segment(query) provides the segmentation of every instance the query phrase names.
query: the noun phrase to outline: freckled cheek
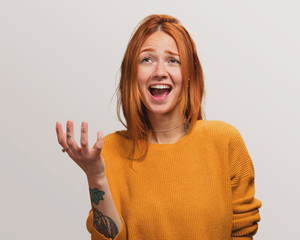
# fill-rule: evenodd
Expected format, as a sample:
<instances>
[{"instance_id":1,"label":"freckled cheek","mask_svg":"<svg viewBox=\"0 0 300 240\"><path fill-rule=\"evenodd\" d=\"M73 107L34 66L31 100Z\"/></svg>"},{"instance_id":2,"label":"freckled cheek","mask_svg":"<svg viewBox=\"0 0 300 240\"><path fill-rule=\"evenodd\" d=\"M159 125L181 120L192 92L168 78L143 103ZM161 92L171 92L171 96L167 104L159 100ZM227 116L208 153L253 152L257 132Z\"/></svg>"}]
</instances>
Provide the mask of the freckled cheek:
<instances>
[{"instance_id":1,"label":"freckled cheek","mask_svg":"<svg viewBox=\"0 0 300 240\"><path fill-rule=\"evenodd\" d=\"M151 68L147 67L139 67L138 70L138 77L142 79L144 79L148 78L152 71Z\"/></svg>"},{"instance_id":2,"label":"freckled cheek","mask_svg":"<svg viewBox=\"0 0 300 240\"><path fill-rule=\"evenodd\" d=\"M183 85L183 81L181 71L177 71L179 72L173 72L173 74L171 76L173 80L175 83L175 84L179 85Z\"/></svg>"},{"instance_id":3,"label":"freckled cheek","mask_svg":"<svg viewBox=\"0 0 300 240\"><path fill-rule=\"evenodd\" d=\"M140 95L142 99L141 99L144 103L143 99L144 100L146 92L144 91L147 91L146 87L146 83L145 78L139 76L139 73L138 75L138 88Z\"/></svg>"},{"instance_id":4,"label":"freckled cheek","mask_svg":"<svg viewBox=\"0 0 300 240\"><path fill-rule=\"evenodd\" d=\"M149 78L149 73L146 71L142 69L139 69L137 75L138 86L140 91L143 91L141 90L146 89L146 85Z\"/></svg>"}]
</instances>

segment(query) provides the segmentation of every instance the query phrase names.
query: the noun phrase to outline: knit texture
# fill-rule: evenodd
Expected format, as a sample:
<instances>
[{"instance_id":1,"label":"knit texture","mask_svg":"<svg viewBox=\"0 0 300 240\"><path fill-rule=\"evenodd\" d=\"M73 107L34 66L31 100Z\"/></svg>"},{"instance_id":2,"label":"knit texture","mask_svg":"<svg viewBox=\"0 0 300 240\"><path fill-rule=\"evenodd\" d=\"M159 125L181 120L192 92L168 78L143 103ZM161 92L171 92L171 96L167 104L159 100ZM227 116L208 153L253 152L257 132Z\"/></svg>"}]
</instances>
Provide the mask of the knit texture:
<instances>
[{"instance_id":1,"label":"knit texture","mask_svg":"<svg viewBox=\"0 0 300 240\"><path fill-rule=\"evenodd\" d=\"M261 202L254 198L255 191L254 186L254 168L244 142L238 130L232 126L220 121L214 121L200 120L184 137L174 144L149 144L149 150L144 160L130 160L126 157L131 151L131 142L116 133L105 136L102 154L105 161L108 181L116 206L123 222L123 226L115 240L158 240L181 240L190 239L213 240L250 240L256 232L258 227L257 222L261 219L258 210L261 206ZM93 240L101 240L108 239L94 229L92 212L91 210L87 220L87 228L91 235Z\"/></svg>"}]
</instances>

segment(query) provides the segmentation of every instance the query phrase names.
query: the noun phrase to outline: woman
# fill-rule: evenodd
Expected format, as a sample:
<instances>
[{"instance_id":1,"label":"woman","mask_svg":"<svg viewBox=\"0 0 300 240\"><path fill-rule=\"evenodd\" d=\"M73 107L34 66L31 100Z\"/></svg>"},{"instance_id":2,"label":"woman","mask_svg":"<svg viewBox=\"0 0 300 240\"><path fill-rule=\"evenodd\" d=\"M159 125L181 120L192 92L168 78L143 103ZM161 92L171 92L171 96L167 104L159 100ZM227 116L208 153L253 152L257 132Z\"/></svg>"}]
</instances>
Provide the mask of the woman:
<instances>
[{"instance_id":1,"label":"woman","mask_svg":"<svg viewBox=\"0 0 300 240\"><path fill-rule=\"evenodd\" d=\"M73 125L71 121L67 121L67 131L65 135L60 122L56 125L58 140L63 149L83 170L87 174L92 206L87 222L87 227L93 239L198 239L206 240L251 239L257 230L257 223L260 219L259 210L261 202L254 198L254 168L242 138L238 131L230 125L220 121L207 121L202 119L201 106L204 88L202 71L193 40L177 19L166 15L151 15L143 20L129 42L121 67L121 75L119 87L119 110L122 106L127 130L111 134L103 138L103 134L99 130L94 148L90 150L87 139L88 127L86 122L82 122L80 148L74 140Z\"/></svg>"}]
</instances>

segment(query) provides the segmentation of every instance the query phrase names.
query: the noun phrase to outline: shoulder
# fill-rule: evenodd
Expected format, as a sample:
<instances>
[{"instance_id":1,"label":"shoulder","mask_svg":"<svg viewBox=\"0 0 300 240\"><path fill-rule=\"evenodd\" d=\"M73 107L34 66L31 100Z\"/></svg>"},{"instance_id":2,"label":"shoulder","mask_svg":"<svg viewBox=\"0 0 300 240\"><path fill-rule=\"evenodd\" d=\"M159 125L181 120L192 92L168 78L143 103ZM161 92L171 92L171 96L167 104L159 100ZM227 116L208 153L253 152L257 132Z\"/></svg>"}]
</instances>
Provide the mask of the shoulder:
<instances>
[{"instance_id":1,"label":"shoulder","mask_svg":"<svg viewBox=\"0 0 300 240\"><path fill-rule=\"evenodd\" d=\"M116 141L118 139L118 135L117 132L112 132L114 133L111 133L107 135L104 137L104 141Z\"/></svg>"},{"instance_id":2,"label":"shoulder","mask_svg":"<svg viewBox=\"0 0 300 240\"><path fill-rule=\"evenodd\" d=\"M199 120L195 125L194 130L195 132L207 135L209 135L217 137L225 137L232 138L240 136L240 133L238 129L232 125L223 121L215 120Z\"/></svg>"},{"instance_id":3,"label":"shoulder","mask_svg":"<svg viewBox=\"0 0 300 240\"><path fill-rule=\"evenodd\" d=\"M205 140L210 142L214 142L215 144L228 145L244 144L244 142L240 133L238 129L232 125L223 121L213 120L199 120L197 122L192 130L192 135L197 138L205 138Z\"/></svg>"},{"instance_id":4,"label":"shoulder","mask_svg":"<svg viewBox=\"0 0 300 240\"><path fill-rule=\"evenodd\" d=\"M103 145L103 149L102 151L103 155L108 155L113 156L111 155L125 156L129 156L130 150L132 150L132 142L128 137L127 131L119 131L112 133L105 136L104 139Z\"/></svg>"},{"instance_id":5,"label":"shoulder","mask_svg":"<svg viewBox=\"0 0 300 240\"><path fill-rule=\"evenodd\" d=\"M127 131L116 131L118 132L111 133L105 136L104 139L104 144L114 145L117 144L127 144L125 143L130 141L129 140L127 136Z\"/></svg>"}]
</instances>

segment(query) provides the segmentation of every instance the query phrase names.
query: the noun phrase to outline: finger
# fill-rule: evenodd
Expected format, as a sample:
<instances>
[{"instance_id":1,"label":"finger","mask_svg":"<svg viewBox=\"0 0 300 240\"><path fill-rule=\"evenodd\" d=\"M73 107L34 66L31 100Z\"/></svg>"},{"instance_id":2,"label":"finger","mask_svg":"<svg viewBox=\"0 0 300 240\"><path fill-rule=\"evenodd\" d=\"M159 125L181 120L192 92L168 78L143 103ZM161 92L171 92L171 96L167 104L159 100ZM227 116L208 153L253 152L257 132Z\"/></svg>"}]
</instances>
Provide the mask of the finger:
<instances>
[{"instance_id":1,"label":"finger","mask_svg":"<svg viewBox=\"0 0 300 240\"><path fill-rule=\"evenodd\" d=\"M71 158L73 155L69 148L69 147L66 141L66 135L63 131L62 124L60 122L56 122L56 131L59 144L61 145L63 149L62 150L63 152L67 152Z\"/></svg>"},{"instance_id":2,"label":"finger","mask_svg":"<svg viewBox=\"0 0 300 240\"><path fill-rule=\"evenodd\" d=\"M94 149L95 149L95 154L96 156L100 156L103 145L103 135L102 131L98 131L97 134L97 141L96 141Z\"/></svg>"},{"instance_id":3,"label":"finger","mask_svg":"<svg viewBox=\"0 0 300 240\"><path fill-rule=\"evenodd\" d=\"M79 150L79 148L74 138L74 125L72 121L68 120L67 122L67 126L66 139L67 144L71 151L73 151L73 153L77 153Z\"/></svg>"},{"instance_id":4,"label":"finger","mask_svg":"<svg viewBox=\"0 0 300 240\"><path fill-rule=\"evenodd\" d=\"M63 148L67 148L68 146L66 140L65 135L62 128L62 124L60 122L56 122L56 128L57 138L59 143Z\"/></svg>"},{"instance_id":5,"label":"finger","mask_svg":"<svg viewBox=\"0 0 300 240\"><path fill-rule=\"evenodd\" d=\"M81 129L81 135L80 142L82 150L83 155L84 154L87 154L89 150L88 139L88 123L86 122L82 122Z\"/></svg>"}]
</instances>

